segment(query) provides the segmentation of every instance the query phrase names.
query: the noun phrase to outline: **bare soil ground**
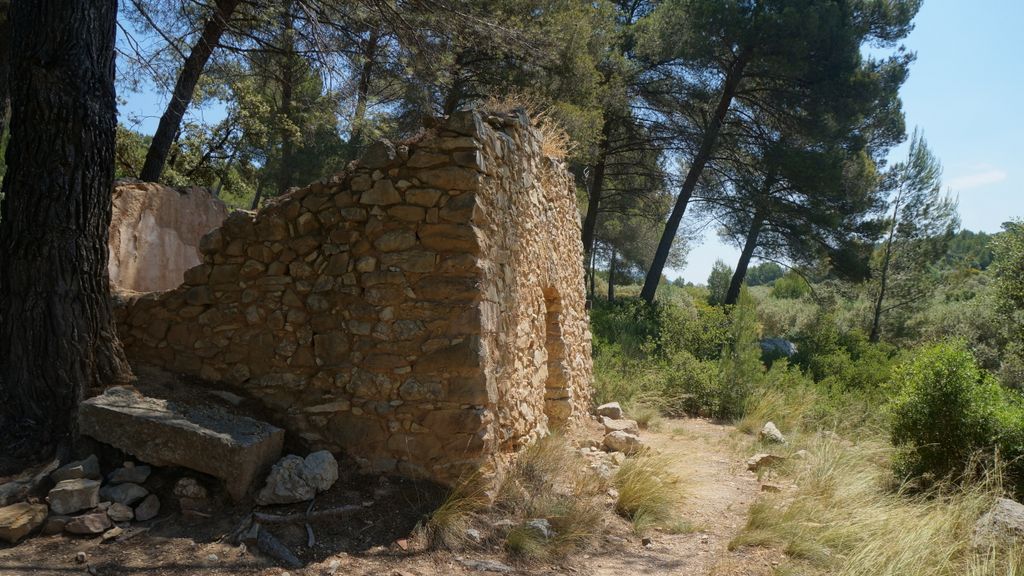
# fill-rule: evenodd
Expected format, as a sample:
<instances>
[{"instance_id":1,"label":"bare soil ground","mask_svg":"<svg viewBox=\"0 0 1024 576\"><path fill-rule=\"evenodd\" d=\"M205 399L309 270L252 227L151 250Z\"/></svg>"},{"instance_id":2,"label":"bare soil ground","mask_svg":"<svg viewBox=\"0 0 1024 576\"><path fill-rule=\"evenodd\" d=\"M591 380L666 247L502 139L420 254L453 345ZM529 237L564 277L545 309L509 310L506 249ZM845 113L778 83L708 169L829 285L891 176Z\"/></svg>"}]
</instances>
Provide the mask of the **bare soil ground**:
<instances>
[{"instance_id":1,"label":"bare soil ground","mask_svg":"<svg viewBox=\"0 0 1024 576\"><path fill-rule=\"evenodd\" d=\"M307 564L302 569L282 569L264 556L226 539L250 509L228 505L221 494L214 494L215 504L208 517L184 516L175 507L169 490L181 470L164 470L154 489L166 504L157 519L132 525L127 539L102 542L101 537L35 536L13 547L0 546L0 576L42 576L70 574L172 576L215 575L290 576L363 575L412 576L445 576L486 573L470 566L473 560L496 561L512 566L516 574L632 575L637 574L722 575L768 575L781 558L776 550L756 549L727 550L727 544L745 524L747 509L760 492L759 482L732 448L734 428L699 419L667 420L659 432L644 432L644 441L671 459L686 497L679 514L692 529L680 534L654 533L646 547L627 522L612 519L595 551L565 560L559 565L515 566L498 546L459 553L427 550L422 534L415 529L443 499L445 491L434 485L391 478L352 475L316 499L316 510L357 503L368 504L358 513L338 519L315 522L312 526L317 541L309 548L303 525L274 527L271 531ZM304 512L306 504L274 508L273 513ZM87 555L84 564L75 559L80 551ZM586 433L599 439L597 425Z\"/></svg>"}]
</instances>

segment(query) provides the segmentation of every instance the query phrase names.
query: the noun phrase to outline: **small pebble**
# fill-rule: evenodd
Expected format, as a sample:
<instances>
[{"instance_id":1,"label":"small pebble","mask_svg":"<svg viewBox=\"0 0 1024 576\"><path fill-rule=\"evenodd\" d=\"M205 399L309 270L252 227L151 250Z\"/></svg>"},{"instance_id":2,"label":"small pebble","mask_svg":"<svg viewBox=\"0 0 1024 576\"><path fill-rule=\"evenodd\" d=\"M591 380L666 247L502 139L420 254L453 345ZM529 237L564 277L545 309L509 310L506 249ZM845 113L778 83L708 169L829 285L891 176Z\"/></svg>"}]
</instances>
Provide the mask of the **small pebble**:
<instances>
[{"instance_id":1,"label":"small pebble","mask_svg":"<svg viewBox=\"0 0 1024 576\"><path fill-rule=\"evenodd\" d=\"M79 551L76 555L75 559L77 563L85 563L87 559L87 554L83 551Z\"/></svg>"}]
</instances>

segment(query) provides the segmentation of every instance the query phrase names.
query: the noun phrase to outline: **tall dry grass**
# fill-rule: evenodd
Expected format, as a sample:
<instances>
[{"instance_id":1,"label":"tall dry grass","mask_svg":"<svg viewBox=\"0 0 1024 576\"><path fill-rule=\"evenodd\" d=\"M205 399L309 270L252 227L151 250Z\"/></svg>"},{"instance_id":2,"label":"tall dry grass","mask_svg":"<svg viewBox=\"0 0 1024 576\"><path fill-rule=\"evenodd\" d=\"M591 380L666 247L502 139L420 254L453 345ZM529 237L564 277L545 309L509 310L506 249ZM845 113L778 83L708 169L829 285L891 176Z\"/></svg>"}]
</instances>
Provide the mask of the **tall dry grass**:
<instances>
[{"instance_id":1,"label":"tall dry grass","mask_svg":"<svg viewBox=\"0 0 1024 576\"><path fill-rule=\"evenodd\" d=\"M893 448L879 435L852 444L829 435L801 435L796 431L790 443L808 449L810 455L805 461L794 461L780 473L797 487L791 492L765 495L752 506L747 526L729 547L762 545L782 547L789 559L779 572L792 574L823 573L845 576L964 575L987 576L1024 574L1024 562L1019 550L991 550L981 554L972 548L971 538L976 520L989 509L1001 490L999 479L993 476L968 486L946 486L927 495L913 494L894 483L891 467Z\"/></svg>"}]
</instances>

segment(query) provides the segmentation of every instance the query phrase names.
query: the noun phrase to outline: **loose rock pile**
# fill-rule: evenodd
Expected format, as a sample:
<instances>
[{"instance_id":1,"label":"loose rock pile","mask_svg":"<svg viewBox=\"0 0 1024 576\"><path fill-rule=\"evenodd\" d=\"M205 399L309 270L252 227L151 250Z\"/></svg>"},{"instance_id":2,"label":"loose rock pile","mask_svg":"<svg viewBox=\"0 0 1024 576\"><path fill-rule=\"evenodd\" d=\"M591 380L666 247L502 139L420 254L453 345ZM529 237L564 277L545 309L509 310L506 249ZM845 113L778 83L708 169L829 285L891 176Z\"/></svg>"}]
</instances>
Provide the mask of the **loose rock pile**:
<instances>
[{"instance_id":1,"label":"loose rock pile","mask_svg":"<svg viewBox=\"0 0 1024 576\"><path fill-rule=\"evenodd\" d=\"M627 456L639 453L646 448L639 437L639 427L636 421L624 418L623 410L617 401L599 406L595 411L595 418L603 425L605 434L602 441L586 440L579 448L580 453L588 459L590 468L603 477L610 478L614 475L615 470L625 462Z\"/></svg>"},{"instance_id":2,"label":"loose rock pile","mask_svg":"<svg viewBox=\"0 0 1024 576\"><path fill-rule=\"evenodd\" d=\"M596 411L599 418L605 429L605 435L602 446L609 452L621 452L627 455L637 454L645 447L639 437L639 427L636 421L623 418L623 412L618 402L612 402L598 407Z\"/></svg>"},{"instance_id":3,"label":"loose rock pile","mask_svg":"<svg viewBox=\"0 0 1024 576\"><path fill-rule=\"evenodd\" d=\"M50 473L50 480L55 483L45 498L46 504L32 501L15 503L0 509L0 539L14 544L40 527L43 534L54 534L62 532L91 535L104 534L105 539L119 536L131 521L149 521L159 513L160 499L143 486L150 477L152 468L129 461L111 472L104 481L98 460L94 454L84 459L66 464Z\"/></svg>"}]
</instances>

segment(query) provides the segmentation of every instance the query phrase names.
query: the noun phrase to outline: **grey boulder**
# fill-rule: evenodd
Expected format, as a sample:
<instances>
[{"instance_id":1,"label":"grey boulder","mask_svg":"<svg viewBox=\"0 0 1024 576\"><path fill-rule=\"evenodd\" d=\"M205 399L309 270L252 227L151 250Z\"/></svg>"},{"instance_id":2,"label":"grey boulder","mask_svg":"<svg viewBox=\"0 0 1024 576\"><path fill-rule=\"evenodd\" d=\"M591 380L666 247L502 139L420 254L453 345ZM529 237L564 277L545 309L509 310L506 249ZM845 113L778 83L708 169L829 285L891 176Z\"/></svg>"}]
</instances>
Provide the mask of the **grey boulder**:
<instances>
[{"instance_id":1,"label":"grey boulder","mask_svg":"<svg viewBox=\"0 0 1024 576\"><path fill-rule=\"evenodd\" d=\"M257 503L261 505L294 503L309 500L317 494L330 488L338 478L338 468L336 459L327 451L319 451L308 455L305 459L296 455L290 455L283 458L274 465L266 480L266 484L256 497Z\"/></svg>"},{"instance_id":2,"label":"grey boulder","mask_svg":"<svg viewBox=\"0 0 1024 576\"><path fill-rule=\"evenodd\" d=\"M100 481L83 478L62 480L50 491L47 497L51 510L56 514L63 515L76 513L82 510L94 508L99 504Z\"/></svg>"},{"instance_id":3,"label":"grey boulder","mask_svg":"<svg viewBox=\"0 0 1024 576\"><path fill-rule=\"evenodd\" d=\"M98 460L95 455L91 455L84 459L68 463L54 471L50 476L54 482L60 482L64 480L85 478L88 479L99 480L101 476Z\"/></svg>"},{"instance_id":4,"label":"grey boulder","mask_svg":"<svg viewBox=\"0 0 1024 576\"><path fill-rule=\"evenodd\" d=\"M100 491L100 496L105 500L130 506L140 501L148 495L148 490L143 487L133 483L124 483L122 484L104 486Z\"/></svg>"},{"instance_id":5,"label":"grey boulder","mask_svg":"<svg viewBox=\"0 0 1024 576\"><path fill-rule=\"evenodd\" d=\"M73 518L65 525L65 531L74 534L100 534L111 528L112 524L109 518L105 512L94 512Z\"/></svg>"}]
</instances>

